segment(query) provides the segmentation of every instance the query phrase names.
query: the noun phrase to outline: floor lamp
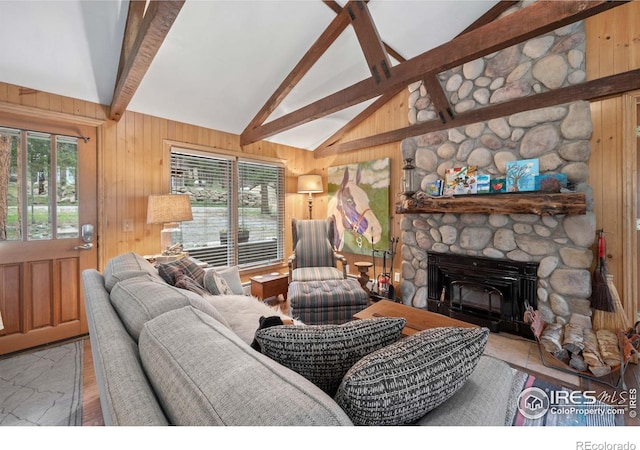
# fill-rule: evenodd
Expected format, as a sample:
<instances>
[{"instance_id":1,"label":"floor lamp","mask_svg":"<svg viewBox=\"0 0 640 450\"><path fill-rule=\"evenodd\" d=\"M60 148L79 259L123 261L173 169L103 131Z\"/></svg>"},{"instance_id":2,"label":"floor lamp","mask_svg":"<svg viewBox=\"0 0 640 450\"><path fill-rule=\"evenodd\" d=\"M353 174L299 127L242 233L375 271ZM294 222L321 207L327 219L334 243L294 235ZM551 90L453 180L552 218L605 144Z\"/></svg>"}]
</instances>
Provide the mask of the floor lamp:
<instances>
[{"instance_id":1,"label":"floor lamp","mask_svg":"<svg viewBox=\"0 0 640 450\"><path fill-rule=\"evenodd\" d=\"M308 193L309 197L308 196L309 219L313 218L312 217L312 201L313 203L312 194L315 193L322 193L323 191L322 177L319 175L302 175L298 177L297 193Z\"/></svg>"},{"instance_id":2,"label":"floor lamp","mask_svg":"<svg viewBox=\"0 0 640 450\"><path fill-rule=\"evenodd\" d=\"M182 232L180 228L179 222L193 219L190 196L186 194L169 194L165 195L150 195L148 199L147 224L165 224L161 232L161 246L163 254L172 254L168 249L175 245L182 243ZM182 251L180 248L178 253Z\"/></svg>"}]
</instances>

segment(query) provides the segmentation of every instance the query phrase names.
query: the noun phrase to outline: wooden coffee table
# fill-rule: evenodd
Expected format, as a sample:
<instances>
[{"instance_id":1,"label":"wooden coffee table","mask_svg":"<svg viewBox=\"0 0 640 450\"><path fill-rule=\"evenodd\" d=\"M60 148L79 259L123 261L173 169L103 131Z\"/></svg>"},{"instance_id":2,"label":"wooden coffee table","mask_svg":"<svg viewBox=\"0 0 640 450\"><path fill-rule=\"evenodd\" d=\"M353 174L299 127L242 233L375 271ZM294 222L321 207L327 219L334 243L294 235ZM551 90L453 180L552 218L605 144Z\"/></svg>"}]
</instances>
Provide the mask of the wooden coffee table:
<instances>
[{"instance_id":1,"label":"wooden coffee table","mask_svg":"<svg viewBox=\"0 0 640 450\"><path fill-rule=\"evenodd\" d=\"M451 327L451 326L472 328L478 326L476 325L455 319L439 314L387 300L380 300L371 306L355 314L353 319L362 319L378 317L400 317L405 318L407 322L405 327L402 332L402 336L408 336L427 329L441 327Z\"/></svg>"}]
</instances>

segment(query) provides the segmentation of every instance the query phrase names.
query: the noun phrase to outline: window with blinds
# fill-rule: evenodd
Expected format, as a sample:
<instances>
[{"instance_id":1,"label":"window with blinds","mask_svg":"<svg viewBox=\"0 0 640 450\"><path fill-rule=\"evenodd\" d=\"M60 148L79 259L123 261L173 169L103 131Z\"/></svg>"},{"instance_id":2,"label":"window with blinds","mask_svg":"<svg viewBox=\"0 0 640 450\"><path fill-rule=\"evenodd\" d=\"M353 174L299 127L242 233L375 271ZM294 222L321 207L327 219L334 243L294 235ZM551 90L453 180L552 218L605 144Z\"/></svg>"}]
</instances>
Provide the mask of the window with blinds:
<instances>
[{"instance_id":1,"label":"window with blinds","mask_svg":"<svg viewBox=\"0 0 640 450\"><path fill-rule=\"evenodd\" d=\"M181 223L184 250L192 256L214 266L237 265L241 267L248 267L279 263L284 260L284 166L277 163L259 161L223 154L203 153L180 148L171 148L171 193L190 194L194 220Z\"/></svg>"}]
</instances>

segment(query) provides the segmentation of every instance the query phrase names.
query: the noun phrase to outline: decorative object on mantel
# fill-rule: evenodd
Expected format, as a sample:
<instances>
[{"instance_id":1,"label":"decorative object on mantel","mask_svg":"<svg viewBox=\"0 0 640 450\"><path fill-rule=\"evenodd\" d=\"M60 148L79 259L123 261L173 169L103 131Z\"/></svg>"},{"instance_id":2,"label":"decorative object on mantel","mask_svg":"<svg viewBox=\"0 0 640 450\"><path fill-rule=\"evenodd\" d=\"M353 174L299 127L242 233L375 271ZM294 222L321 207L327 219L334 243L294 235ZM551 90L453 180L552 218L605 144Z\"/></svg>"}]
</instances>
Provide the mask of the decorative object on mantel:
<instances>
[{"instance_id":1,"label":"decorative object on mantel","mask_svg":"<svg viewBox=\"0 0 640 450\"><path fill-rule=\"evenodd\" d=\"M182 231L178 222L193 220L193 217L190 198L188 194L166 194L164 195L150 195L148 199L147 224L164 224L164 228L161 232L161 246L163 255L172 255L182 253Z\"/></svg>"},{"instance_id":2,"label":"decorative object on mantel","mask_svg":"<svg viewBox=\"0 0 640 450\"><path fill-rule=\"evenodd\" d=\"M313 219L312 218L312 205L313 201L312 194L315 193L322 193L323 191L322 177L320 175L308 174L306 175L300 175L298 178L297 189L297 193L308 193L308 198L309 220Z\"/></svg>"},{"instance_id":3,"label":"decorative object on mantel","mask_svg":"<svg viewBox=\"0 0 640 450\"><path fill-rule=\"evenodd\" d=\"M506 188L507 192L520 192L533 191L535 188L535 177L539 175L539 159L528 159L524 160L506 161Z\"/></svg>"}]
</instances>

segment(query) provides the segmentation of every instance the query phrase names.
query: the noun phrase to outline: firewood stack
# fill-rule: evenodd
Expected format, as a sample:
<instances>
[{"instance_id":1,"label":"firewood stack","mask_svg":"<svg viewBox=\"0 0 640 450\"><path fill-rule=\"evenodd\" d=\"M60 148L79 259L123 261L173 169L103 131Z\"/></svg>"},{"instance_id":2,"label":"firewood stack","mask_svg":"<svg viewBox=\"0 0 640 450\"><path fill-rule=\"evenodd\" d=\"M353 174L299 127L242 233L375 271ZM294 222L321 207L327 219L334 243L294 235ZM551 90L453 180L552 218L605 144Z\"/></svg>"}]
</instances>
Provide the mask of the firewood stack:
<instances>
[{"instance_id":1,"label":"firewood stack","mask_svg":"<svg viewBox=\"0 0 640 450\"><path fill-rule=\"evenodd\" d=\"M552 355L577 371L584 372L591 372L596 378L609 374L613 368L617 367L622 363L617 334L613 331L605 329L594 331L589 324L583 323L571 322L564 325L555 323L546 324L539 338L540 344Z\"/></svg>"}]
</instances>

